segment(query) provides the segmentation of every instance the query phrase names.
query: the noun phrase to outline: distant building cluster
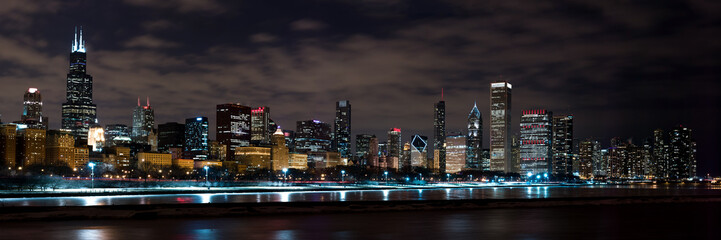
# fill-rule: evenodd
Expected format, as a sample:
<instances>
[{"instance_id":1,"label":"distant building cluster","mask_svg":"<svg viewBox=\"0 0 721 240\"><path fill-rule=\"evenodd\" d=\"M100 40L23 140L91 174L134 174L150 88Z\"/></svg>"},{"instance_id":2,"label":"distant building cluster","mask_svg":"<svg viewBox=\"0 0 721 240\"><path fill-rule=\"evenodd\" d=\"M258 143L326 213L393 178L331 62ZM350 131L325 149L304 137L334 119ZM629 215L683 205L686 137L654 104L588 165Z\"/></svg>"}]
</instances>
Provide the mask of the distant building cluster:
<instances>
[{"instance_id":1,"label":"distant building cluster","mask_svg":"<svg viewBox=\"0 0 721 240\"><path fill-rule=\"evenodd\" d=\"M66 101L62 106L62 129L48 130L48 118L42 115L42 98L39 89L29 88L23 97L23 112L19 121L0 124L0 159L3 166L12 170L38 166L45 168L61 166L81 172L91 162L124 174L173 167L189 171L207 166L220 167L231 172L242 173L270 171L318 169L352 165L409 172L426 171L441 176L467 171L483 171L519 175L526 178L553 176L558 178L679 179L696 176L696 148L691 129L680 126L666 131L657 130L639 145L617 138L612 139L609 147L605 148L595 139L577 140L573 130L574 116L569 114L555 115L547 109L529 109L520 111L520 134L512 134L512 85L504 81L490 83L490 96L489 149L483 149L484 136L482 114L475 102L468 115L466 132L446 132L446 104L443 97L433 105L434 116L432 137L416 134L410 135L404 143L401 128L391 127L383 140L372 134L357 134L353 143L351 102L347 100L337 101L335 119L332 124L313 119L296 122L295 130L281 129L271 118L271 109L266 106L246 106L235 103L217 104L216 109L215 139L209 139L210 127L207 116L192 116L181 122L155 123L155 110L147 97L144 105L139 101L132 113L132 125L116 124L99 125L93 100L92 77L86 71L86 52L82 29L73 38L66 92Z\"/></svg>"}]
</instances>

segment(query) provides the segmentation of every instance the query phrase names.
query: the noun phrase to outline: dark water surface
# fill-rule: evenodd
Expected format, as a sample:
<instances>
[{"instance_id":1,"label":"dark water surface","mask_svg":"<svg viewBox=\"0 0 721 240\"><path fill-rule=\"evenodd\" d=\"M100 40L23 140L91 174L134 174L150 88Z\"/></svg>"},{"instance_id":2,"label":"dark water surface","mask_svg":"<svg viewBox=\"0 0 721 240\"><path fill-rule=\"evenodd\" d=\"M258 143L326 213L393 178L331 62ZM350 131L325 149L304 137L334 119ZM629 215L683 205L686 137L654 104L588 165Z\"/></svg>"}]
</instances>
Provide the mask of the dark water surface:
<instances>
[{"instance_id":1,"label":"dark water surface","mask_svg":"<svg viewBox=\"0 0 721 240\"><path fill-rule=\"evenodd\" d=\"M670 184L648 185L599 185L577 186L527 186L505 187L455 188L408 189L372 190L303 191L273 192L238 193L176 194L150 195L102 196L67 197L9 198L0 198L0 207L5 206L90 206L113 205L181 204L230 203L300 202L377 201L419 200L454 200L477 199L532 199L582 197L619 197L642 196L686 196L721 195L721 186L683 184Z\"/></svg>"},{"instance_id":2,"label":"dark water surface","mask_svg":"<svg viewBox=\"0 0 721 240\"><path fill-rule=\"evenodd\" d=\"M463 211L386 212L374 213L351 213L333 214L250 216L234 218L199 219L121 220L91 220L36 222L0 222L0 239L223 239L390 239L394 240L437 239L701 239L721 239L721 203L685 203L681 204L649 204L532 208L490 209Z\"/></svg>"}]
</instances>

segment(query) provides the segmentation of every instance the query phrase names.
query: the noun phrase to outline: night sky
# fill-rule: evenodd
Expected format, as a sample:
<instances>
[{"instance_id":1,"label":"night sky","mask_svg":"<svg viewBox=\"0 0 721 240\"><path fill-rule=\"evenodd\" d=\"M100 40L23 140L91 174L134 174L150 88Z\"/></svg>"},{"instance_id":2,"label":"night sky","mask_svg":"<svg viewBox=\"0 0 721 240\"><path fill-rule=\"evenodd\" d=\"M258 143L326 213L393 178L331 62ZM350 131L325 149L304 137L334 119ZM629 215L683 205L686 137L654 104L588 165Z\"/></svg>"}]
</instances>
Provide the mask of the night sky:
<instances>
[{"instance_id":1,"label":"night sky","mask_svg":"<svg viewBox=\"0 0 721 240\"><path fill-rule=\"evenodd\" d=\"M349 99L353 108L353 134L372 133L385 140L385 132L392 127L402 127L404 142L414 134L432 136L434 102L440 99L441 88L445 89L448 132L465 130L466 118L475 100L483 116L484 145L488 147L489 84L501 78L513 84L513 128L517 134L521 109L544 108L559 114L574 114L576 139L598 138L605 147L616 136L641 144L657 128L669 129L680 124L691 128L698 143L699 173L721 174L719 153L721 86L721 1L630 1L616 4L609 1L483 1L461 0L433 1L352 0L320 1L202 1L186 0L50 1L4 0L0 6L0 112L4 123L21 119L23 94L28 87L38 87L43 96L44 115L50 117L51 128L60 128L60 108L65 99L65 78L74 25L82 25L85 30L89 72L94 78L94 100L97 105L100 124L129 123L138 98L149 96L155 109L156 123L181 122L186 118L201 115L209 117L214 138L215 106L221 103L238 102L252 106L270 106L272 118L283 128L294 130L296 120L317 119L331 123L335 113L335 101Z\"/></svg>"}]
</instances>

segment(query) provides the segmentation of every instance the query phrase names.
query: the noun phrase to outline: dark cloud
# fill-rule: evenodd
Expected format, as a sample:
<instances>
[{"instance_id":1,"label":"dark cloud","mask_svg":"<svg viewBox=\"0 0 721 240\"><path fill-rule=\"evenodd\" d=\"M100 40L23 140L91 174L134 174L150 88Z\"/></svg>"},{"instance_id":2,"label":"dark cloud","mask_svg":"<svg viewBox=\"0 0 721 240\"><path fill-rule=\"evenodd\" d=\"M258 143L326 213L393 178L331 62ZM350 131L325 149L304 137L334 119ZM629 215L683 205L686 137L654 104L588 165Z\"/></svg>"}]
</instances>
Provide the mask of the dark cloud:
<instances>
[{"instance_id":1,"label":"dark cloud","mask_svg":"<svg viewBox=\"0 0 721 240\"><path fill-rule=\"evenodd\" d=\"M353 134L369 132L383 136L389 127L402 127L405 141L413 134L431 135L433 103L440 98L440 89L444 87L448 110L448 130L457 131L465 129L465 119L475 100L481 110L488 135L489 83L503 78L513 84L514 125L518 124L518 113L525 108L547 108L557 114L575 114L577 139L596 138L605 142L615 135L640 141L656 128L669 128L680 123L695 129L702 169L719 173L718 158L713 156L721 129L715 125L719 120L721 47L716 41L721 34L718 3L703 1L628 2L609 4L597 1L458 1L316 1L311 3L296 1L141 1L76 3L25 11L12 18L0 18L0 79L3 85L0 111L5 122L19 118L22 93L29 86L41 88L52 127L59 127L60 105L63 101L68 48L73 25L88 25L88 69L95 79L95 98L102 123L129 123L137 97L150 96L158 122L177 121L199 115L209 116L214 123L215 104L230 102L271 107L273 119L285 128L294 128L295 121L314 118L332 123L335 101L348 98L353 106ZM5 25L13 19L26 19L33 31L21 31ZM111 12L88 12L89 8L115 10Z\"/></svg>"}]
</instances>

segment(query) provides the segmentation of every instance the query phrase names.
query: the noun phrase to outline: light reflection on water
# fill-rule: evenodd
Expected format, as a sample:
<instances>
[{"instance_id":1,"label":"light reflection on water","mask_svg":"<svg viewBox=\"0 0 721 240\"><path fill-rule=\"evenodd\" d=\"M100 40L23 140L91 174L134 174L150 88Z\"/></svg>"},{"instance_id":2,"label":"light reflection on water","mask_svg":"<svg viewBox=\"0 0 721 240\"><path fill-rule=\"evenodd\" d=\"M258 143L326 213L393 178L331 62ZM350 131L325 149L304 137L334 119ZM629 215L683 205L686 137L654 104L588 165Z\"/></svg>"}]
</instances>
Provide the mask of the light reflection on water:
<instances>
[{"instance_id":1,"label":"light reflection on water","mask_svg":"<svg viewBox=\"0 0 721 240\"><path fill-rule=\"evenodd\" d=\"M652 196L716 195L721 193L721 189L716 188L664 186L644 185L640 186L537 186L515 187L465 188L392 189L374 190L305 191L245 193L211 193L189 194L101 196L71 197L11 198L0 199L0 206L85 206L118 205L173 204L193 203L197 204L220 203L250 203L273 202L319 202L342 201L391 201L414 200L451 200L474 199L527 199L542 198L597 197Z\"/></svg>"}]
</instances>

